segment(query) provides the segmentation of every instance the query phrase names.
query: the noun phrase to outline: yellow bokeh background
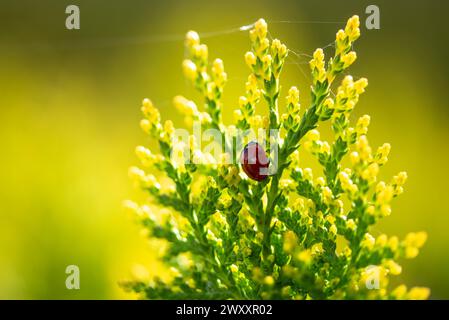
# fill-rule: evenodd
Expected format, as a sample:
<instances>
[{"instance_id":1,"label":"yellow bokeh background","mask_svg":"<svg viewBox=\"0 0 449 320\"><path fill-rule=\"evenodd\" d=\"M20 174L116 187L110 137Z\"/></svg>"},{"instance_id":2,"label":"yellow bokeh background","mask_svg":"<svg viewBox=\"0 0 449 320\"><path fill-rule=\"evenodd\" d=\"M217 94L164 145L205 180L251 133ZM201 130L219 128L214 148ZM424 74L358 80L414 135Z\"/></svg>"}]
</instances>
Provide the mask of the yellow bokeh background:
<instances>
[{"instance_id":1,"label":"yellow bokeh background","mask_svg":"<svg viewBox=\"0 0 449 320\"><path fill-rule=\"evenodd\" d=\"M314 49L331 43L337 31L352 14L359 14L362 22L362 36L354 46L359 58L349 72L356 78L363 76L369 79L369 87L357 106L355 116L371 114L370 141L373 147L389 141L393 147L389 162L382 170L381 177L386 179L404 169L409 175L405 193L393 203L393 214L372 230L375 235L382 233L404 235L409 231L426 230L430 236L418 259L403 262L404 270L398 280L410 285L429 286L432 290L432 298L449 298L449 259L447 255L449 214L446 186L449 180L448 161L448 36L445 24L448 5L438 1L377 1L381 14L381 30L366 30L364 25L366 1L123 1L77 1L81 14L81 30L66 30L65 23L67 1L3 0L0 4L0 126L1 149L0 168L0 299L108 299L135 298L118 287L118 281L130 277L130 270L137 264L146 265L152 274L162 269L156 261L156 248L149 246L132 219L121 209L123 199L143 197L132 186L127 177L127 167L138 163L133 151L137 144L155 145L139 130L140 101L147 96L160 108L163 119L172 119L178 127L184 124L170 101L175 94L199 98L182 76L180 65L184 55L183 34L190 29L197 30L208 45L211 58L222 57L229 79L225 94L225 121L229 124L249 71L244 63L243 54L250 47L247 32L239 32L237 27L250 24L262 16L268 21L271 36L282 39L292 51L282 79L284 91L291 85L299 86L304 107L309 99L310 77L307 62ZM81 274L81 290L67 290L65 286L65 267L71 264L79 265ZM324 52L330 55L332 48L327 47Z\"/></svg>"}]
</instances>

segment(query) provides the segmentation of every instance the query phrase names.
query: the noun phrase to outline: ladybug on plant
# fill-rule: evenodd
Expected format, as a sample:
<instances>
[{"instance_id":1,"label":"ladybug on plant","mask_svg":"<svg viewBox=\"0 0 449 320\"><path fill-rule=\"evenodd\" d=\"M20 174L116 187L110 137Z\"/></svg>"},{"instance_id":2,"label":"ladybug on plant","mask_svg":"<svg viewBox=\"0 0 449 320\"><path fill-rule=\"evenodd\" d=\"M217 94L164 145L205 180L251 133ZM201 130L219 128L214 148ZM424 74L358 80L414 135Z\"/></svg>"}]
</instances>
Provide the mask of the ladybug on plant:
<instances>
[{"instance_id":1,"label":"ladybug on plant","mask_svg":"<svg viewBox=\"0 0 449 320\"><path fill-rule=\"evenodd\" d=\"M269 175L269 169L270 161L266 154L265 150L257 142L253 141L248 143L242 151L240 160L243 170L249 178L258 181L262 181L266 179Z\"/></svg>"}]
</instances>

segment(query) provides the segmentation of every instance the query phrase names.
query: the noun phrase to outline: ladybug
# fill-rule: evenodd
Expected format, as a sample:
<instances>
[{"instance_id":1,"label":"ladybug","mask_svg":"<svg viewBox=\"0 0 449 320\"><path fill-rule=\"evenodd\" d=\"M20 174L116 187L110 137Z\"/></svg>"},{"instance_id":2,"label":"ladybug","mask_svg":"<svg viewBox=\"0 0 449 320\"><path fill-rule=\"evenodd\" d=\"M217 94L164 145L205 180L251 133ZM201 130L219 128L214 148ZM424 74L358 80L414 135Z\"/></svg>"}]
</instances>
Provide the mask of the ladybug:
<instances>
[{"instance_id":1,"label":"ladybug","mask_svg":"<svg viewBox=\"0 0 449 320\"><path fill-rule=\"evenodd\" d=\"M257 143L257 142L253 141L248 143L242 151L240 161L243 169L247 176L252 179L257 181L261 181L265 180L268 176L269 160L263 148Z\"/></svg>"}]
</instances>

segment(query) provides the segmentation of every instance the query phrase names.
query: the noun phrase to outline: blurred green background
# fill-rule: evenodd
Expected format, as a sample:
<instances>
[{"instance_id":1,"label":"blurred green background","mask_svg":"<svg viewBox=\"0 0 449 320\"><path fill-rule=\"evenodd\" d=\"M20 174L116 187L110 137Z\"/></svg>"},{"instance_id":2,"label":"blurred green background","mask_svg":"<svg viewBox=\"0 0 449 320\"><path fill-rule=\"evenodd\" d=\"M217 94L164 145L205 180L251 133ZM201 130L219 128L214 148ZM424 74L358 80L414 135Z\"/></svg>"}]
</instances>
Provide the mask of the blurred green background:
<instances>
[{"instance_id":1,"label":"blurred green background","mask_svg":"<svg viewBox=\"0 0 449 320\"><path fill-rule=\"evenodd\" d=\"M371 114L370 141L374 147L388 140L393 146L390 161L381 173L385 179L402 170L410 173L406 191L394 204L392 216L384 220L374 231L403 236L409 231L426 230L430 236L428 242L417 259L404 262L404 271L399 280L409 284L427 286L432 289L432 298L449 298L449 231L449 202L447 197L449 120L448 97L448 40L447 20L448 4L441 1L214 1L109 1L103 0L51 1L0 0L0 7L0 183L0 298L49 299L73 298L102 299L134 298L121 290L117 283L128 276L135 263L147 265L153 273L158 271L154 252L139 234L139 229L121 207L121 200L138 196L127 177L127 167L136 163L134 146L148 142L138 126L141 99L149 96L160 109L164 119L173 119L178 126L183 124L170 102L175 94L193 95L193 90L183 79L180 66L183 56L183 34L191 28L204 35L212 58L219 57L224 60L229 79L224 101L229 111L235 108L249 72L242 57L249 46L248 34L234 29L263 17L268 21L271 35L280 39L301 56L291 56L283 77L283 87L298 85L307 103L310 80L307 62L314 49L329 44L350 15L359 14L362 22L362 36L355 46L359 59L349 72L356 77L366 76L371 84L355 110L356 115ZM370 4L379 5L381 13L381 30L367 30L364 26L365 8ZM81 272L81 290L66 290L65 285L65 267L70 264L79 265ZM76 3L81 9L81 30L65 29L65 7Z\"/></svg>"}]
</instances>

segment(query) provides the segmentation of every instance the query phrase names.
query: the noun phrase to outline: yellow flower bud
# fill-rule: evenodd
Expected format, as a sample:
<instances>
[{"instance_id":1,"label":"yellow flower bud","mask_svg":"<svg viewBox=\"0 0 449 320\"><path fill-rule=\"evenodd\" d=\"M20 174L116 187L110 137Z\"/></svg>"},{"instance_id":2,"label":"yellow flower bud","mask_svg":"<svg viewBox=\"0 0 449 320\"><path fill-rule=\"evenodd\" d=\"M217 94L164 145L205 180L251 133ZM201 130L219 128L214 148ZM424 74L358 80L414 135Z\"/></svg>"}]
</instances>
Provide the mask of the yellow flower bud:
<instances>
[{"instance_id":1,"label":"yellow flower bud","mask_svg":"<svg viewBox=\"0 0 449 320\"><path fill-rule=\"evenodd\" d=\"M194 53L193 51L194 56L203 61L203 62L207 61L208 55L208 49L207 45L203 44L198 44L200 45L195 45L193 48Z\"/></svg>"},{"instance_id":2,"label":"yellow flower bud","mask_svg":"<svg viewBox=\"0 0 449 320\"><path fill-rule=\"evenodd\" d=\"M307 139L311 141L316 141L320 139L320 134L318 130L314 129L310 131L307 134Z\"/></svg>"},{"instance_id":3,"label":"yellow flower bud","mask_svg":"<svg viewBox=\"0 0 449 320\"><path fill-rule=\"evenodd\" d=\"M157 127L160 121L160 114L157 108L155 108L151 101L147 98L143 100L141 110L144 115L149 121L151 125L152 126Z\"/></svg>"},{"instance_id":4,"label":"yellow flower bud","mask_svg":"<svg viewBox=\"0 0 449 320\"><path fill-rule=\"evenodd\" d=\"M351 230L354 231L356 229L356 225L353 219L348 219L346 222L346 227Z\"/></svg>"},{"instance_id":5,"label":"yellow flower bud","mask_svg":"<svg viewBox=\"0 0 449 320\"><path fill-rule=\"evenodd\" d=\"M360 158L357 152L355 151L350 154L350 160L353 166L354 166L359 163L360 159Z\"/></svg>"},{"instance_id":6,"label":"yellow flower bud","mask_svg":"<svg viewBox=\"0 0 449 320\"><path fill-rule=\"evenodd\" d=\"M293 231L289 230L290 231L285 232L284 236L283 249L287 252L289 253L293 251L297 244L298 239L297 238L297 237Z\"/></svg>"},{"instance_id":7,"label":"yellow flower bud","mask_svg":"<svg viewBox=\"0 0 449 320\"><path fill-rule=\"evenodd\" d=\"M337 234L337 230L338 232L336 225L334 224L333 223L329 229L329 231L332 235L336 236Z\"/></svg>"},{"instance_id":8,"label":"yellow flower bud","mask_svg":"<svg viewBox=\"0 0 449 320\"><path fill-rule=\"evenodd\" d=\"M190 278L186 280L186 284L191 288L194 289L196 285L195 280L191 278Z\"/></svg>"},{"instance_id":9,"label":"yellow flower bud","mask_svg":"<svg viewBox=\"0 0 449 320\"><path fill-rule=\"evenodd\" d=\"M407 297L408 299L413 300L427 300L430 294L430 290L428 288L422 287L414 287L408 292Z\"/></svg>"},{"instance_id":10,"label":"yellow flower bud","mask_svg":"<svg viewBox=\"0 0 449 320\"><path fill-rule=\"evenodd\" d=\"M344 41L346 37L346 35L344 31L345 30L340 29L336 34L336 40L339 41Z\"/></svg>"},{"instance_id":11,"label":"yellow flower bud","mask_svg":"<svg viewBox=\"0 0 449 320\"><path fill-rule=\"evenodd\" d=\"M387 235L383 234L379 235L376 239L376 245L378 245L380 247L384 247L387 243L388 240Z\"/></svg>"},{"instance_id":12,"label":"yellow flower bud","mask_svg":"<svg viewBox=\"0 0 449 320\"><path fill-rule=\"evenodd\" d=\"M263 129L267 129L269 128L270 120L268 116L263 116L262 119L262 127Z\"/></svg>"},{"instance_id":13,"label":"yellow flower bud","mask_svg":"<svg viewBox=\"0 0 449 320\"><path fill-rule=\"evenodd\" d=\"M347 257L351 257L352 253L352 251L349 247L345 247L343 251L343 255Z\"/></svg>"},{"instance_id":14,"label":"yellow flower bud","mask_svg":"<svg viewBox=\"0 0 449 320\"><path fill-rule=\"evenodd\" d=\"M333 195L331 189L328 187L324 187L322 191L323 197L323 199L326 204L330 204L333 198Z\"/></svg>"},{"instance_id":15,"label":"yellow flower bud","mask_svg":"<svg viewBox=\"0 0 449 320\"><path fill-rule=\"evenodd\" d=\"M334 108L334 100L332 98L328 98L324 101L323 105L325 108L332 109Z\"/></svg>"},{"instance_id":16,"label":"yellow flower bud","mask_svg":"<svg viewBox=\"0 0 449 320\"><path fill-rule=\"evenodd\" d=\"M362 178L368 181L375 181L379 171L379 167L377 163L371 163L362 173Z\"/></svg>"},{"instance_id":17,"label":"yellow flower bud","mask_svg":"<svg viewBox=\"0 0 449 320\"><path fill-rule=\"evenodd\" d=\"M408 177L406 172L400 172L398 175L393 178L393 183L399 186L400 186L404 185Z\"/></svg>"},{"instance_id":18,"label":"yellow flower bud","mask_svg":"<svg viewBox=\"0 0 449 320\"><path fill-rule=\"evenodd\" d=\"M253 93L258 90L257 85L257 80L256 76L252 73L248 76L248 79L245 85L246 85L246 91L249 93Z\"/></svg>"},{"instance_id":19,"label":"yellow flower bud","mask_svg":"<svg viewBox=\"0 0 449 320\"><path fill-rule=\"evenodd\" d=\"M407 246L411 246L415 247L420 248L424 245L427 239L427 233L425 232L412 232L407 234L405 239L404 241Z\"/></svg>"},{"instance_id":20,"label":"yellow flower bud","mask_svg":"<svg viewBox=\"0 0 449 320\"><path fill-rule=\"evenodd\" d=\"M310 263L312 260L312 255L310 250L303 250L299 252L296 257L297 260L304 263L305 264L310 264Z\"/></svg>"},{"instance_id":21,"label":"yellow flower bud","mask_svg":"<svg viewBox=\"0 0 449 320\"><path fill-rule=\"evenodd\" d=\"M239 99L239 105L241 109L245 109L245 108L248 103L248 101L246 97L242 96L240 96Z\"/></svg>"},{"instance_id":22,"label":"yellow flower bud","mask_svg":"<svg viewBox=\"0 0 449 320\"><path fill-rule=\"evenodd\" d=\"M331 224L335 224L336 219L335 218L333 215L330 214L326 216L326 221L327 221Z\"/></svg>"},{"instance_id":23,"label":"yellow flower bud","mask_svg":"<svg viewBox=\"0 0 449 320\"><path fill-rule=\"evenodd\" d=\"M287 99L287 104L291 104L295 106L296 105L299 103L299 90L294 86L293 86L289 89Z\"/></svg>"},{"instance_id":24,"label":"yellow flower bud","mask_svg":"<svg viewBox=\"0 0 449 320\"><path fill-rule=\"evenodd\" d=\"M147 110L153 107L153 105L150 99L146 98L144 100L143 98L142 105L145 109L146 110Z\"/></svg>"},{"instance_id":25,"label":"yellow flower bud","mask_svg":"<svg viewBox=\"0 0 449 320\"><path fill-rule=\"evenodd\" d=\"M356 126L356 131L358 135L366 135L368 130L368 127L370 123L370 116L368 115L364 115L358 119Z\"/></svg>"},{"instance_id":26,"label":"yellow flower bud","mask_svg":"<svg viewBox=\"0 0 449 320\"><path fill-rule=\"evenodd\" d=\"M341 87L344 91L348 91L348 90L353 88L353 83L354 85L353 78L351 75L348 75L343 78Z\"/></svg>"},{"instance_id":27,"label":"yellow flower bud","mask_svg":"<svg viewBox=\"0 0 449 320\"><path fill-rule=\"evenodd\" d=\"M283 44L277 39L274 39L272 42L271 51L273 56L275 56L277 55L281 60L285 58L287 54L287 47Z\"/></svg>"},{"instance_id":28,"label":"yellow flower bud","mask_svg":"<svg viewBox=\"0 0 449 320\"><path fill-rule=\"evenodd\" d=\"M369 248L367 249L372 249L375 243L375 239L374 238L371 234L367 233L366 233L361 243L362 247Z\"/></svg>"},{"instance_id":29,"label":"yellow flower bud","mask_svg":"<svg viewBox=\"0 0 449 320\"><path fill-rule=\"evenodd\" d=\"M280 189L283 190L294 190L294 184L293 180L289 179L280 179L279 184Z\"/></svg>"},{"instance_id":30,"label":"yellow flower bud","mask_svg":"<svg viewBox=\"0 0 449 320\"><path fill-rule=\"evenodd\" d=\"M407 287L404 285L398 285L391 293L391 295L397 299L403 299L407 292Z\"/></svg>"},{"instance_id":31,"label":"yellow flower bud","mask_svg":"<svg viewBox=\"0 0 449 320\"><path fill-rule=\"evenodd\" d=\"M174 134L175 130L175 128L172 121L170 120L166 120L164 124L164 129L165 133L169 136L172 136Z\"/></svg>"},{"instance_id":32,"label":"yellow flower bud","mask_svg":"<svg viewBox=\"0 0 449 320\"><path fill-rule=\"evenodd\" d=\"M211 116L206 112L202 112L197 114L198 118L198 119L201 123L202 124L210 124L212 121Z\"/></svg>"},{"instance_id":33,"label":"yellow flower bud","mask_svg":"<svg viewBox=\"0 0 449 320\"><path fill-rule=\"evenodd\" d=\"M271 64L272 60L272 59L271 55L265 55L264 57L263 55L262 61L264 68L265 69L269 68Z\"/></svg>"},{"instance_id":34,"label":"yellow flower bud","mask_svg":"<svg viewBox=\"0 0 449 320\"><path fill-rule=\"evenodd\" d=\"M266 276L264 279L264 283L267 285L272 286L274 283L274 278L271 276Z\"/></svg>"},{"instance_id":35,"label":"yellow flower bud","mask_svg":"<svg viewBox=\"0 0 449 320\"><path fill-rule=\"evenodd\" d=\"M365 161L369 160L371 157L371 149L368 143L368 141L366 135L362 135L358 137L356 143L356 148L358 152L361 159Z\"/></svg>"},{"instance_id":36,"label":"yellow flower bud","mask_svg":"<svg viewBox=\"0 0 449 320\"><path fill-rule=\"evenodd\" d=\"M256 57L253 52L247 52L245 55L245 61L247 65L251 68L256 64Z\"/></svg>"},{"instance_id":37,"label":"yellow flower bud","mask_svg":"<svg viewBox=\"0 0 449 320\"><path fill-rule=\"evenodd\" d=\"M394 236L393 236L388 239L388 243L387 244L390 249L394 252L398 249L399 242L398 237Z\"/></svg>"},{"instance_id":38,"label":"yellow flower bud","mask_svg":"<svg viewBox=\"0 0 449 320\"><path fill-rule=\"evenodd\" d=\"M320 254L324 252L323 245L322 243L318 243L314 244L310 250L311 250L311 254L313 255Z\"/></svg>"},{"instance_id":39,"label":"yellow flower bud","mask_svg":"<svg viewBox=\"0 0 449 320\"><path fill-rule=\"evenodd\" d=\"M336 54L337 55L341 54L342 52L346 50L348 44L346 41L347 36L345 32L344 31L340 29L336 34L335 48Z\"/></svg>"},{"instance_id":40,"label":"yellow flower bud","mask_svg":"<svg viewBox=\"0 0 449 320\"><path fill-rule=\"evenodd\" d=\"M354 63L357 57L356 53L353 51L350 52L341 57L341 61L343 62L344 66L342 67L347 68Z\"/></svg>"},{"instance_id":41,"label":"yellow flower bud","mask_svg":"<svg viewBox=\"0 0 449 320\"><path fill-rule=\"evenodd\" d=\"M178 95L174 97L173 102L176 108L182 113L188 116L194 116L198 114L198 110L196 105L194 102L183 97Z\"/></svg>"},{"instance_id":42,"label":"yellow flower bud","mask_svg":"<svg viewBox=\"0 0 449 320\"><path fill-rule=\"evenodd\" d=\"M324 61L324 53L322 48L318 48L314 51L313 55L313 59L314 59L319 62Z\"/></svg>"},{"instance_id":43,"label":"yellow flower bud","mask_svg":"<svg viewBox=\"0 0 449 320\"><path fill-rule=\"evenodd\" d=\"M391 215L391 206L387 204L382 204L380 208L380 213L381 211L382 216L386 217Z\"/></svg>"},{"instance_id":44,"label":"yellow flower bud","mask_svg":"<svg viewBox=\"0 0 449 320\"><path fill-rule=\"evenodd\" d=\"M376 201L380 204L388 204L392 199L394 194L394 190L392 186L386 186L383 190L377 193Z\"/></svg>"},{"instance_id":45,"label":"yellow flower bud","mask_svg":"<svg viewBox=\"0 0 449 320\"><path fill-rule=\"evenodd\" d=\"M183 61L182 66L184 74L188 80L194 81L196 79L197 75L197 68L195 64L190 60L187 59Z\"/></svg>"},{"instance_id":46,"label":"yellow flower bud","mask_svg":"<svg viewBox=\"0 0 449 320\"><path fill-rule=\"evenodd\" d=\"M419 253L419 249L415 247L406 247L405 250L405 257L408 259L412 259L416 257Z\"/></svg>"},{"instance_id":47,"label":"yellow flower bud","mask_svg":"<svg viewBox=\"0 0 449 320\"><path fill-rule=\"evenodd\" d=\"M319 48L314 51L313 58L309 63L310 66L314 76L314 81L317 81L322 82L325 80L326 76L325 64L324 59L324 54L322 49L320 48Z\"/></svg>"},{"instance_id":48,"label":"yellow flower bud","mask_svg":"<svg viewBox=\"0 0 449 320\"><path fill-rule=\"evenodd\" d=\"M131 179L139 181L145 177L145 172L139 168L135 166L129 167L128 174Z\"/></svg>"},{"instance_id":49,"label":"yellow flower bud","mask_svg":"<svg viewBox=\"0 0 449 320\"><path fill-rule=\"evenodd\" d=\"M311 181L313 180L313 173L311 168L305 168L303 171L303 175L306 180Z\"/></svg>"},{"instance_id":50,"label":"yellow flower bud","mask_svg":"<svg viewBox=\"0 0 449 320\"><path fill-rule=\"evenodd\" d=\"M140 126L145 133L149 134L151 132L152 126L149 120L145 119L142 119L140 122Z\"/></svg>"},{"instance_id":51,"label":"yellow flower bud","mask_svg":"<svg viewBox=\"0 0 449 320\"><path fill-rule=\"evenodd\" d=\"M259 41L261 42L259 43L257 48L256 49L256 55L260 58L264 55L265 55L269 46L270 42L267 38L265 38Z\"/></svg>"},{"instance_id":52,"label":"yellow flower bud","mask_svg":"<svg viewBox=\"0 0 449 320\"><path fill-rule=\"evenodd\" d=\"M236 109L236 111L235 109L233 113L234 121L236 122L240 121L244 119L243 115L240 109Z\"/></svg>"},{"instance_id":53,"label":"yellow flower bud","mask_svg":"<svg viewBox=\"0 0 449 320\"><path fill-rule=\"evenodd\" d=\"M224 72L224 65L222 59L217 58L217 59L214 60L212 67L212 72L216 74L220 74Z\"/></svg>"},{"instance_id":54,"label":"yellow flower bud","mask_svg":"<svg viewBox=\"0 0 449 320\"><path fill-rule=\"evenodd\" d=\"M362 94L365 90L368 84L368 80L366 78L362 78L358 80L354 83L354 89L355 89L357 94Z\"/></svg>"},{"instance_id":55,"label":"yellow flower bud","mask_svg":"<svg viewBox=\"0 0 449 320\"><path fill-rule=\"evenodd\" d=\"M389 259L384 262L384 266L389 270L392 275L397 275L401 274L402 270L402 267L393 260L391 259Z\"/></svg>"},{"instance_id":56,"label":"yellow flower bud","mask_svg":"<svg viewBox=\"0 0 449 320\"><path fill-rule=\"evenodd\" d=\"M388 156L390 152L391 148L391 145L388 143L384 143L382 146L377 149L376 157L376 161L381 165L385 164L388 160Z\"/></svg>"},{"instance_id":57,"label":"yellow flower bud","mask_svg":"<svg viewBox=\"0 0 449 320\"><path fill-rule=\"evenodd\" d=\"M325 141L321 144L319 152L323 154L327 154L326 155L330 154L331 149L329 143L326 141Z\"/></svg>"},{"instance_id":58,"label":"yellow flower bud","mask_svg":"<svg viewBox=\"0 0 449 320\"><path fill-rule=\"evenodd\" d=\"M293 204L293 210L295 210L299 212L302 212L304 210L305 206L305 202L303 198L298 198L298 200L297 198Z\"/></svg>"},{"instance_id":59,"label":"yellow flower bud","mask_svg":"<svg viewBox=\"0 0 449 320\"><path fill-rule=\"evenodd\" d=\"M359 18L357 15L353 15L348 21L345 28L345 32L346 34L349 38L351 42L356 40L360 35L360 28L359 30L360 23Z\"/></svg>"},{"instance_id":60,"label":"yellow flower bud","mask_svg":"<svg viewBox=\"0 0 449 320\"><path fill-rule=\"evenodd\" d=\"M230 271L233 273L237 273L239 270L238 266L234 264L233 263L230 267Z\"/></svg>"},{"instance_id":61,"label":"yellow flower bud","mask_svg":"<svg viewBox=\"0 0 449 320\"><path fill-rule=\"evenodd\" d=\"M139 158L143 165L148 166L152 165L158 161L162 161L163 159L164 158L160 155L156 155L158 156L153 155L150 150L142 146L138 146L137 148L136 146L136 154L138 158Z\"/></svg>"},{"instance_id":62,"label":"yellow flower bud","mask_svg":"<svg viewBox=\"0 0 449 320\"><path fill-rule=\"evenodd\" d=\"M325 179L322 177L317 177L315 180L315 185L318 186L324 186L325 184Z\"/></svg>"},{"instance_id":63,"label":"yellow flower bud","mask_svg":"<svg viewBox=\"0 0 449 320\"><path fill-rule=\"evenodd\" d=\"M145 172L137 167L130 167L129 171L128 172L129 176L136 184L137 185L143 188L154 188L152 187L159 189L161 185L157 182L156 178L152 175L146 175Z\"/></svg>"},{"instance_id":64,"label":"yellow flower bud","mask_svg":"<svg viewBox=\"0 0 449 320\"><path fill-rule=\"evenodd\" d=\"M374 215L375 211L375 207L371 205L372 206L368 206L366 210L367 214L372 215L370 216Z\"/></svg>"},{"instance_id":65,"label":"yellow flower bud","mask_svg":"<svg viewBox=\"0 0 449 320\"><path fill-rule=\"evenodd\" d=\"M255 24L254 29L256 33L260 39L264 39L266 37L267 31L267 24L265 20L261 18Z\"/></svg>"},{"instance_id":66,"label":"yellow flower bud","mask_svg":"<svg viewBox=\"0 0 449 320\"><path fill-rule=\"evenodd\" d=\"M188 31L185 38L185 45L188 47L192 47L199 44L200 43L200 39L198 33L194 31Z\"/></svg>"}]
</instances>

